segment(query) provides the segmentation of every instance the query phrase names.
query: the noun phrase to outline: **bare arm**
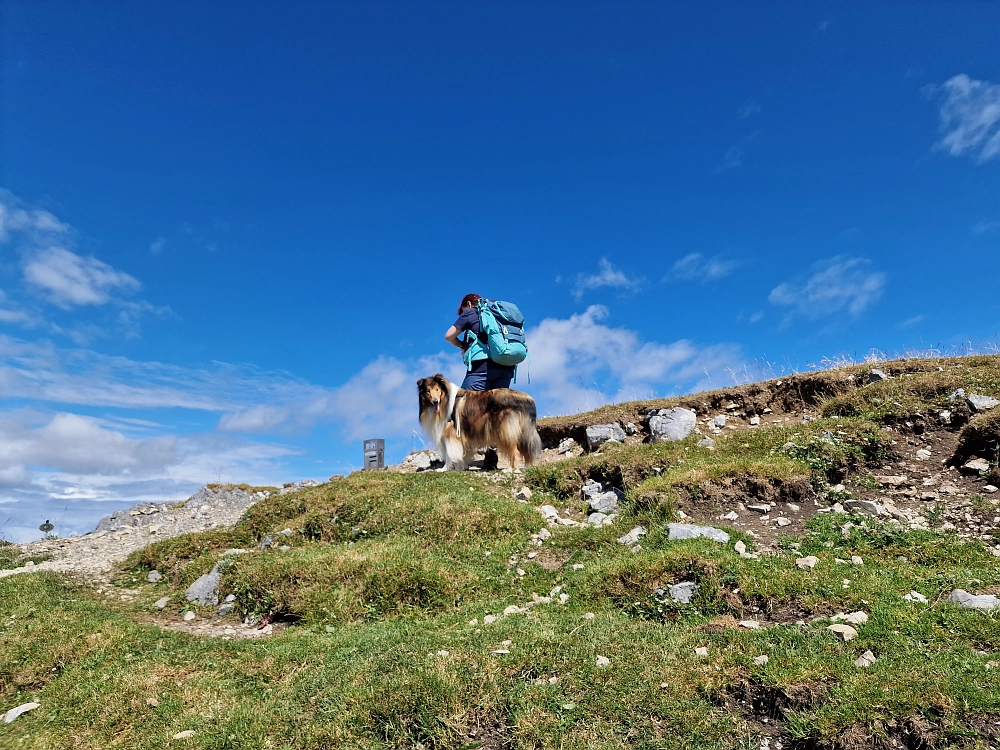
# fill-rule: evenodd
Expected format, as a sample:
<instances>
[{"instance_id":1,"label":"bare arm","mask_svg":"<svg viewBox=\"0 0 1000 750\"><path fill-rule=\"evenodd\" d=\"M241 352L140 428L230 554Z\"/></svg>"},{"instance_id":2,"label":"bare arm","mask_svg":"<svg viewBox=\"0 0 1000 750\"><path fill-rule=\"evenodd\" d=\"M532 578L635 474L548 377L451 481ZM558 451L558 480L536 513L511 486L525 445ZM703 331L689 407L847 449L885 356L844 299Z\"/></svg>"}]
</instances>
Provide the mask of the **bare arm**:
<instances>
[{"instance_id":1,"label":"bare arm","mask_svg":"<svg viewBox=\"0 0 1000 750\"><path fill-rule=\"evenodd\" d=\"M458 339L459 333L458 329L453 324L447 331L445 335L445 339L454 346L464 351L465 347L464 343Z\"/></svg>"}]
</instances>

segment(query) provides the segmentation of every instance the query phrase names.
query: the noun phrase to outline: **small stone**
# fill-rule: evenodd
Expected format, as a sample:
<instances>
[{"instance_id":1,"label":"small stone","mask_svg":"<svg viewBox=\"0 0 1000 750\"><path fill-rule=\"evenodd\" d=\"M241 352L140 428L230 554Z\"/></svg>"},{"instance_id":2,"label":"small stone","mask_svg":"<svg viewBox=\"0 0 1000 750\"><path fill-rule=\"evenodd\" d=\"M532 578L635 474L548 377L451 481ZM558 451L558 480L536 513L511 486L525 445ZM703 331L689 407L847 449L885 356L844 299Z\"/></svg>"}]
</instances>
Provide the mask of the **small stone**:
<instances>
[{"instance_id":1,"label":"small stone","mask_svg":"<svg viewBox=\"0 0 1000 750\"><path fill-rule=\"evenodd\" d=\"M185 612L183 617L184 621L190 621L196 619L196 612L189 610Z\"/></svg>"},{"instance_id":2,"label":"small stone","mask_svg":"<svg viewBox=\"0 0 1000 750\"><path fill-rule=\"evenodd\" d=\"M723 544L728 543L730 537L727 533L714 527L702 526L692 524L668 523L668 538L671 540L682 540L700 538L706 538Z\"/></svg>"},{"instance_id":3,"label":"small stone","mask_svg":"<svg viewBox=\"0 0 1000 750\"><path fill-rule=\"evenodd\" d=\"M529 487L524 486L519 489L515 495L516 499L524 501L529 501L533 494Z\"/></svg>"},{"instance_id":4,"label":"small stone","mask_svg":"<svg viewBox=\"0 0 1000 750\"><path fill-rule=\"evenodd\" d=\"M551 536L551 532L547 529L543 528L538 533L538 538L543 541L548 540Z\"/></svg>"},{"instance_id":5,"label":"small stone","mask_svg":"<svg viewBox=\"0 0 1000 750\"><path fill-rule=\"evenodd\" d=\"M495 622L497 618L493 615L486 615L483 619L483 625L489 625Z\"/></svg>"},{"instance_id":6,"label":"small stone","mask_svg":"<svg viewBox=\"0 0 1000 750\"><path fill-rule=\"evenodd\" d=\"M596 659L596 667L600 668L604 668L610 666L611 662L609 658L601 655L598 655Z\"/></svg>"},{"instance_id":7,"label":"small stone","mask_svg":"<svg viewBox=\"0 0 1000 750\"><path fill-rule=\"evenodd\" d=\"M561 593L559 596L559 600L560 604L566 604L566 603L570 597L569 596L569 595L565 593Z\"/></svg>"},{"instance_id":8,"label":"small stone","mask_svg":"<svg viewBox=\"0 0 1000 750\"><path fill-rule=\"evenodd\" d=\"M594 619L595 615L591 612L586 612L583 616L584 621L585 620L589 620Z\"/></svg>"},{"instance_id":9,"label":"small stone","mask_svg":"<svg viewBox=\"0 0 1000 750\"><path fill-rule=\"evenodd\" d=\"M844 641L849 641L857 637L857 631L852 627L850 625L837 623L829 626L825 629L840 635Z\"/></svg>"},{"instance_id":10,"label":"small stone","mask_svg":"<svg viewBox=\"0 0 1000 750\"><path fill-rule=\"evenodd\" d=\"M714 449L716 444L714 440L710 438L706 437L699 440L697 443L698 446L707 448Z\"/></svg>"},{"instance_id":11,"label":"small stone","mask_svg":"<svg viewBox=\"0 0 1000 750\"><path fill-rule=\"evenodd\" d=\"M474 619L470 620L468 624L473 627L478 625L478 618L472 618Z\"/></svg>"},{"instance_id":12,"label":"small stone","mask_svg":"<svg viewBox=\"0 0 1000 750\"><path fill-rule=\"evenodd\" d=\"M863 565L864 563L863 559L860 556L854 555L850 557L850 562L855 565Z\"/></svg>"},{"instance_id":13,"label":"small stone","mask_svg":"<svg viewBox=\"0 0 1000 750\"><path fill-rule=\"evenodd\" d=\"M966 399L966 403L973 412L982 412L993 408L1000 404L997 399L986 396L974 394L970 394Z\"/></svg>"},{"instance_id":14,"label":"small stone","mask_svg":"<svg viewBox=\"0 0 1000 750\"><path fill-rule=\"evenodd\" d=\"M964 472L973 474L977 474L989 471L990 465L987 460L977 457L969 460L961 467Z\"/></svg>"},{"instance_id":15,"label":"small stone","mask_svg":"<svg viewBox=\"0 0 1000 750\"><path fill-rule=\"evenodd\" d=\"M844 506L847 510L857 512L876 517L887 515L885 508L880 504L867 500L853 499L844 502Z\"/></svg>"},{"instance_id":16,"label":"small stone","mask_svg":"<svg viewBox=\"0 0 1000 750\"><path fill-rule=\"evenodd\" d=\"M733 521L738 520L739 516L735 511L731 511L724 516L723 515L723 519Z\"/></svg>"},{"instance_id":17,"label":"small stone","mask_svg":"<svg viewBox=\"0 0 1000 750\"><path fill-rule=\"evenodd\" d=\"M760 622L753 620L745 620L739 622L739 626L743 628L750 629L760 629Z\"/></svg>"},{"instance_id":18,"label":"small stone","mask_svg":"<svg viewBox=\"0 0 1000 750\"><path fill-rule=\"evenodd\" d=\"M886 486L898 486L907 484L908 480L908 477L903 475L881 475L874 477L880 484Z\"/></svg>"},{"instance_id":19,"label":"small stone","mask_svg":"<svg viewBox=\"0 0 1000 750\"><path fill-rule=\"evenodd\" d=\"M949 601L963 608L968 608L990 610L1000 608L1000 599L992 595L973 595L961 589L955 589L949 596Z\"/></svg>"},{"instance_id":20,"label":"small stone","mask_svg":"<svg viewBox=\"0 0 1000 750\"><path fill-rule=\"evenodd\" d=\"M151 583L155 583L161 580L163 576L159 571L154 569L148 573L147 577L147 581Z\"/></svg>"},{"instance_id":21,"label":"small stone","mask_svg":"<svg viewBox=\"0 0 1000 750\"><path fill-rule=\"evenodd\" d=\"M636 526L630 531L628 533L617 539L617 543L627 546L635 545L640 540L638 539L646 534L646 529L642 526Z\"/></svg>"},{"instance_id":22,"label":"small stone","mask_svg":"<svg viewBox=\"0 0 1000 750\"><path fill-rule=\"evenodd\" d=\"M588 515L587 520L588 523L596 527L600 527L603 526L604 521L610 517L603 513L599 513L595 512Z\"/></svg>"},{"instance_id":23,"label":"small stone","mask_svg":"<svg viewBox=\"0 0 1000 750\"><path fill-rule=\"evenodd\" d=\"M558 518L559 512L554 506L550 505L544 505L538 508L539 512L547 519Z\"/></svg>"},{"instance_id":24,"label":"small stone","mask_svg":"<svg viewBox=\"0 0 1000 750\"><path fill-rule=\"evenodd\" d=\"M916 451L916 458L920 460L925 460L931 458L932 454L930 450L924 449L920 449Z\"/></svg>"},{"instance_id":25,"label":"small stone","mask_svg":"<svg viewBox=\"0 0 1000 750\"><path fill-rule=\"evenodd\" d=\"M988 484L983 487L983 491L990 494L997 492L998 488L992 484Z\"/></svg>"},{"instance_id":26,"label":"small stone","mask_svg":"<svg viewBox=\"0 0 1000 750\"><path fill-rule=\"evenodd\" d=\"M593 425L586 427L586 436L589 448L593 450L608 442L623 442L626 436L620 425L616 423Z\"/></svg>"},{"instance_id":27,"label":"small stone","mask_svg":"<svg viewBox=\"0 0 1000 750\"><path fill-rule=\"evenodd\" d=\"M792 521L787 518L783 517L779 517L775 519L775 522L778 526L783 527L791 525Z\"/></svg>"},{"instance_id":28,"label":"small stone","mask_svg":"<svg viewBox=\"0 0 1000 750\"><path fill-rule=\"evenodd\" d=\"M203 605L216 605L219 603L218 590L221 574L217 563L209 573L201 576L186 590L185 594L188 601L194 601Z\"/></svg>"},{"instance_id":29,"label":"small stone","mask_svg":"<svg viewBox=\"0 0 1000 750\"><path fill-rule=\"evenodd\" d=\"M514 614L519 614L523 612L523 611L519 606L515 605L510 605L503 610L503 615L506 616Z\"/></svg>"},{"instance_id":30,"label":"small stone","mask_svg":"<svg viewBox=\"0 0 1000 750\"><path fill-rule=\"evenodd\" d=\"M225 603L230 603L234 602L236 598L235 594L228 594L225 599Z\"/></svg>"},{"instance_id":31,"label":"small stone","mask_svg":"<svg viewBox=\"0 0 1000 750\"><path fill-rule=\"evenodd\" d=\"M668 594L672 600L686 604L691 602L692 597L699 587L695 582L685 581L668 586Z\"/></svg>"},{"instance_id":32,"label":"small stone","mask_svg":"<svg viewBox=\"0 0 1000 750\"><path fill-rule=\"evenodd\" d=\"M520 577L522 577L526 575L526 571L525 570L521 568L517 568L516 570L516 574Z\"/></svg>"},{"instance_id":33,"label":"small stone","mask_svg":"<svg viewBox=\"0 0 1000 750\"><path fill-rule=\"evenodd\" d=\"M589 504L592 511L609 514L618 509L619 500L622 499L621 493L615 490L610 490L590 498Z\"/></svg>"},{"instance_id":34,"label":"small stone","mask_svg":"<svg viewBox=\"0 0 1000 750\"><path fill-rule=\"evenodd\" d=\"M159 703L158 699L154 697L150 697L146 699L147 705L151 707L158 707Z\"/></svg>"},{"instance_id":35,"label":"small stone","mask_svg":"<svg viewBox=\"0 0 1000 750\"><path fill-rule=\"evenodd\" d=\"M169 604L170 600L170 596L165 596L156 601L154 604L155 607L162 610Z\"/></svg>"},{"instance_id":36,"label":"small stone","mask_svg":"<svg viewBox=\"0 0 1000 750\"><path fill-rule=\"evenodd\" d=\"M572 565L572 570L577 571L584 569L584 564L577 563Z\"/></svg>"},{"instance_id":37,"label":"small stone","mask_svg":"<svg viewBox=\"0 0 1000 750\"><path fill-rule=\"evenodd\" d=\"M701 657L708 657L708 647L696 647L695 652L696 656Z\"/></svg>"},{"instance_id":38,"label":"small stone","mask_svg":"<svg viewBox=\"0 0 1000 750\"><path fill-rule=\"evenodd\" d=\"M866 668L875 663L876 659L875 655L869 650L867 650L853 662L855 667Z\"/></svg>"},{"instance_id":39,"label":"small stone","mask_svg":"<svg viewBox=\"0 0 1000 750\"><path fill-rule=\"evenodd\" d=\"M760 504L758 505L746 505L747 509L766 515L770 512L771 508L770 504Z\"/></svg>"},{"instance_id":40,"label":"small stone","mask_svg":"<svg viewBox=\"0 0 1000 750\"><path fill-rule=\"evenodd\" d=\"M765 655L761 655L753 659L753 664L758 666L762 666L766 665L769 661L769 656Z\"/></svg>"},{"instance_id":41,"label":"small stone","mask_svg":"<svg viewBox=\"0 0 1000 750\"><path fill-rule=\"evenodd\" d=\"M636 435L639 431L638 427L634 423L630 422L625 425L625 431L627 435Z\"/></svg>"},{"instance_id":42,"label":"small stone","mask_svg":"<svg viewBox=\"0 0 1000 750\"><path fill-rule=\"evenodd\" d=\"M234 605L230 603L224 603L216 609L216 614L221 617L230 615L234 610Z\"/></svg>"},{"instance_id":43,"label":"small stone","mask_svg":"<svg viewBox=\"0 0 1000 750\"><path fill-rule=\"evenodd\" d=\"M810 569L815 567L819 560L816 556L811 555L799 558L795 561L795 565L801 569Z\"/></svg>"},{"instance_id":44,"label":"small stone","mask_svg":"<svg viewBox=\"0 0 1000 750\"><path fill-rule=\"evenodd\" d=\"M758 426L760 423L760 417L758 416L754 416L749 419L749 424L752 426Z\"/></svg>"},{"instance_id":45,"label":"small stone","mask_svg":"<svg viewBox=\"0 0 1000 750\"><path fill-rule=\"evenodd\" d=\"M447 657L450 655L449 651L443 649L438 651L436 655L440 657Z\"/></svg>"},{"instance_id":46,"label":"small stone","mask_svg":"<svg viewBox=\"0 0 1000 750\"><path fill-rule=\"evenodd\" d=\"M882 381L888 379L889 377L885 372L879 369L872 369L868 375L867 382L870 383L874 383Z\"/></svg>"},{"instance_id":47,"label":"small stone","mask_svg":"<svg viewBox=\"0 0 1000 750\"><path fill-rule=\"evenodd\" d=\"M171 738L175 740L188 739L195 735L195 730L184 730L173 735Z\"/></svg>"},{"instance_id":48,"label":"small stone","mask_svg":"<svg viewBox=\"0 0 1000 750\"><path fill-rule=\"evenodd\" d=\"M23 714L40 707L40 704L36 702L28 702L8 710L4 715L4 723L10 723Z\"/></svg>"},{"instance_id":49,"label":"small stone","mask_svg":"<svg viewBox=\"0 0 1000 750\"><path fill-rule=\"evenodd\" d=\"M574 439L570 437L568 437L561 440L557 449L557 453L562 454L568 453L578 447L578 445Z\"/></svg>"},{"instance_id":50,"label":"small stone","mask_svg":"<svg viewBox=\"0 0 1000 750\"><path fill-rule=\"evenodd\" d=\"M923 595L915 590L911 590L909 593L903 596L904 600L918 602L923 604L927 604L928 602L927 598Z\"/></svg>"},{"instance_id":51,"label":"small stone","mask_svg":"<svg viewBox=\"0 0 1000 750\"><path fill-rule=\"evenodd\" d=\"M836 622L845 622L851 625L861 625L867 623L869 618L866 612L860 611L856 611L851 613L834 615L831 619Z\"/></svg>"}]
</instances>

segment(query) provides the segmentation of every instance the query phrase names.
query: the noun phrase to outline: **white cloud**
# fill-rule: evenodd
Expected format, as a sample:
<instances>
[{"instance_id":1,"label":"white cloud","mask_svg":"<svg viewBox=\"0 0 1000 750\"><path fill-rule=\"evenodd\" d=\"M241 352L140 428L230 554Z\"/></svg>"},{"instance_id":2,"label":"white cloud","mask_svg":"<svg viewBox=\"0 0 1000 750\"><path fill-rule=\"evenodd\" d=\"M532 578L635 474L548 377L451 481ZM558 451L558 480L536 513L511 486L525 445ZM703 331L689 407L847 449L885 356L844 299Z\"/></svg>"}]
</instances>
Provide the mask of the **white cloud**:
<instances>
[{"instance_id":1,"label":"white cloud","mask_svg":"<svg viewBox=\"0 0 1000 750\"><path fill-rule=\"evenodd\" d=\"M530 370L531 384L520 386L537 396L541 413L567 413L596 407L605 403L649 397L653 395L679 391L709 380L728 365L736 366L740 360L739 349L732 345L698 347L686 339L667 344L642 341L635 332L624 328L613 328L601 323L608 315L607 308L592 305L584 312L565 319L546 319L527 333L531 360L518 377L525 378Z\"/></svg>"},{"instance_id":2,"label":"white cloud","mask_svg":"<svg viewBox=\"0 0 1000 750\"><path fill-rule=\"evenodd\" d=\"M737 112L737 118L740 120L744 120L752 116L752 115L760 113L762 109L760 103L752 100L750 100L740 106Z\"/></svg>"},{"instance_id":3,"label":"white cloud","mask_svg":"<svg viewBox=\"0 0 1000 750\"><path fill-rule=\"evenodd\" d=\"M134 292L141 286L136 279L126 273L118 271L107 264L93 257L83 257L61 247L50 247L26 257L24 265L24 277L27 282L41 290L51 302L66 310L74 306L107 304L115 292Z\"/></svg>"},{"instance_id":4,"label":"white cloud","mask_svg":"<svg viewBox=\"0 0 1000 750\"><path fill-rule=\"evenodd\" d=\"M788 282L780 284L770 292L769 301L773 304L790 307L793 311L814 319L844 312L856 317L880 297L885 280L885 274L869 271L870 262L864 259L836 257L813 264L813 274L803 282Z\"/></svg>"},{"instance_id":5,"label":"white cloud","mask_svg":"<svg viewBox=\"0 0 1000 750\"><path fill-rule=\"evenodd\" d=\"M160 236L157 240L153 241L150 245L150 252L155 255L161 253L164 249L167 243L166 238Z\"/></svg>"},{"instance_id":6,"label":"white cloud","mask_svg":"<svg viewBox=\"0 0 1000 750\"><path fill-rule=\"evenodd\" d=\"M979 235L983 235L988 234L1000 229L1000 221L985 220L975 224L971 228L972 233Z\"/></svg>"},{"instance_id":7,"label":"white cloud","mask_svg":"<svg viewBox=\"0 0 1000 750\"><path fill-rule=\"evenodd\" d=\"M980 163L1000 156L1000 85L985 81L971 79L967 74L958 74L939 86L927 86L924 92L944 98L940 110L940 128L944 134L936 146L954 156L971 155Z\"/></svg>"},{"instance_id":8,"label":"white cloud","mask_svg":"<svg viewBox=\"0 0 1000 750\"><path fill-rule=\"evenodd\" d=\"M675 279L696 281L704 283L722 278L728 275L740 264L736 261L718 255L708 258L700 253L690 253L676 262L671 271L664 279L665 281Z\"/></svg>"},{"instance_id":9,"label":"white cloud","mask_svg":"<svg viewBox=\"0 0 1000 750\"><path fill-rule=\"evenodd\" d=\"M641 286L642 280L636 277L631 277L616 268L605 258L600 259L598 273L590 275L579 274L576 279L573 295L576 299L580 299L585 292L604 287L614 288L624 291L635 291Z\"/></svg>"}]
</instances>

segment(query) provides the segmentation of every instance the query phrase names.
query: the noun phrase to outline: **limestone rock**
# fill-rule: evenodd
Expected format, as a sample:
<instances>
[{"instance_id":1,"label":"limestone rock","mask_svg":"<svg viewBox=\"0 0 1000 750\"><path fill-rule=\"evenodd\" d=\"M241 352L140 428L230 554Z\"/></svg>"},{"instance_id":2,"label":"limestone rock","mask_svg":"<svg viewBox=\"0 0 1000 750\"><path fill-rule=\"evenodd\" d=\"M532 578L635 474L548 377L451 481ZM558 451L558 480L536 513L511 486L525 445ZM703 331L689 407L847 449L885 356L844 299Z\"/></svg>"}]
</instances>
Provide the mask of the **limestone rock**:
<instances>
[{"instance_id":1,"label":"limestone rock","mask_svg":"<svg viewBox=\"0 0 1000 750\"><path fill-rule=\"evenodd\" d=\"M593 450L602 445L608 442L623 442L626 436L624 431L618 423L608 423L610 424L593 425L586 427L586 435L589 448Z\"/></svg>"},{"instance_id":2,"label":"limestone rock","mask_svg":"<svg viewBox=\"0 0 1000 750\"><path fill-rule=\"evenodd\" d=\"M889 379L889 376L883 371L879 369L872 369L868 376L868 383L874 383L882 381Z\"/></svg>"},{"instance_id":3,"label":"limestone rock","mask_svg":"<svg viewBox=\"0 0 1000 750\"><path fill-rule=\"evenodd\" d=\"M992 610L1000 608L1000 599L992 595L974 595L962 589L955 589L949 596L949 601L963 608L968 608L988 610Z\"/></svg>"},{"instance_id":4,"label":"limestone rock","mask_svg":"<svg viewBox=\"0 0 1000 750\"><path fill-rule=\"evenodd\" d=\"M876 662L876 657L870 650L866 650L860 657L853 662L855 667L863 668L867 668Z\"/></svg>"},{"instance_id":5,"label":"limestone rock","mask_svg":"<svg viewBox=\"0 0 1000 750\"><path fill-rule=\"evenodd\" d=\"M753 659L753 664L758 666L762 666L766 665L769 661L769 657L766 655L761 655Z\"/></svg>"},{"instance_id":6,"label":"limestone rock","mask_svg":"<svg viewBox=\"0 0 1000 750\"><path fill-rule=\"evenodd\" d=\"M961 466L963 472L971 474L977 474L989 471L990 465L988 461L982 458L974 457Z\"/></svg>"},{"instance_id":7,"label":"limestone rock","mask_svg":"<svg viewBox=\"0 0 1000 750\"><path fill-rule=\"evenodd\" d=\"M810 569L815 567L819 560L816 556L808 555L810 556L801 557L796 560L796 566L802 569Z\"/></svg>"},{"instance_id":8,"label":"limestone rock","mask_svg":"<svg viewBox=\"0 0 1000 750\"><path fill-rule=\"evenodd\" d=\"M624 498L618 490L610 490L590 499L589 504L592 511L604 513L611 513L618 509L619 501Z\"/></svg>"},{"instance_id":9,"label":"limestone rock","mask_svg":"<svg viewBox=\"0 0 1000 750\"><path fill-rule=\"evenodd\" d=\"M888 515L884 507L877 503L867 500L854 499L843 502L845 509L871 516L876 517Z\"/></svg>"},{"instance_id":10,"label":"limestone rock","mask_svg":"<svg viewBox=\"0 0 1000 750\"><path fill-rule=\"evenodd\" d=\"M694 411L678 407L668 409L662 409L649 415L647 419L649 425L652 442L668 442L682 440L692 433L696 425L696 416Z\"/></svg>"},{"instance_id":11,"label":"limestone rock","mask_svg":"<svg viewBox=\"0 0 1000 750\"><path fill-rule=\"evenodd\" d=\"M4 723L10 723L23 714L40 707L40 704L36 702L29 702L10 709L4 714Z\"/></svg>"},{"instance_id":12,"label":"limestone rock","mask_svg":"<svg viewBox=\"0 0 1000 750\"><path fill-rule=\"evenodd\" d=\"M670 598L675 601L687 604L690 603L693 596L696 592L698 588L697 583L690 581L684 581L668 586L667 592Z\"/></svg>"},{"instance_id":13,"label":"limestone rock","mask_svg":"<svg viewBox=\"0 0 1000 750\"><path fill-rule=\"evenodd\" d=\"M218 563L216 564L210 572L199 577L187 590L185 594L188 601L193 601L203 605L219 605L219 595L218 588L221 576Z\"/></svg>"},{"instance_id":14,"label":"limestone rock","mask_svg":"<svg viewBox=\"0 0 1000 750\"><path fill-rule=\"evenodd\" d=\"M845 624L837 623L827 627L828 630L841 636L844 641L850 641L857 637L857 631L852 626Z\"/></svg>"},{"instance_id":15,"label":"limestone rock","mask_svg":"<svg viewBox=\"0 0 1000 750\"><path fill-rule=\"evenodd\" d=\"M642 526L636 526L626 534L616 540L620 544L628 546L634 545L638 542L640 537L646 535L646 529Z\"/></svg>"},{"instance_id":16,"label":"limestone rock","mask_svg":"<svg viewBox=\"0 0 1000 750\"><path fill-rule=\"evenodd\" d=\"M668 526L670 540L680 540L700 538L707 538L720 543L728 543L730 536L725 532L717 528L691 524L675 523L670 523Z\"/></svg>"},{"instance_id":17,"label":"limestone rock","mask_svg":"<svg viewBox=\"0 0 1000 750\"><path fill-rule=\"evenodd\" d=\"M147 577L147 581L151 583L156 583L162 579L162 574L157 570L153 570L148 573Z\"/></svg>"},{"instance_id":18,"label":"limestone rock","mask_svg":"<svg viewBox=\"0 0 1000 750\"><path fill-rule=\"evenodd\" d=\"M971 411L976 413L986 411L1000 405L1000 403L997 399L986 396L974 394L971 394L965 399Z\"/></svg>"}]
</instances>

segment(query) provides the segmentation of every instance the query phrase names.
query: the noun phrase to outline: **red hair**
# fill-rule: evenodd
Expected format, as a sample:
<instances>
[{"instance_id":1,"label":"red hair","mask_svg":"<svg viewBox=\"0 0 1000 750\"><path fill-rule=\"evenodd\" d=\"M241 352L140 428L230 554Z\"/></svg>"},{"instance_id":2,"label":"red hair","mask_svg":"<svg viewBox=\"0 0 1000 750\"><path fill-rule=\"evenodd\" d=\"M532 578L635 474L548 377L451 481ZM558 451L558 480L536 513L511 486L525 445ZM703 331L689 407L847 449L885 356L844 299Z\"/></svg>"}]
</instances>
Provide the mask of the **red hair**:
<instances>
[{"instance_id":1,"label":"red hair","mask_svg":"<svg viewBox=\"0 0 1000 750\"><path fill-rule=\"evenodd\" d=\"M461 315L465 306L470 303L471 303L473 307L476 307L481 299L482 299L480 295L472 293L468 293L463 297L456 314Z\"/></svg>"}]
</instances>

